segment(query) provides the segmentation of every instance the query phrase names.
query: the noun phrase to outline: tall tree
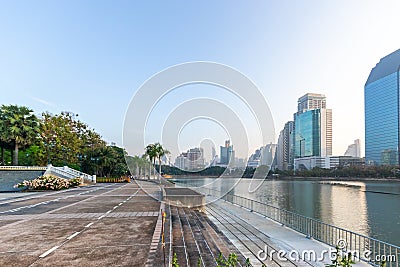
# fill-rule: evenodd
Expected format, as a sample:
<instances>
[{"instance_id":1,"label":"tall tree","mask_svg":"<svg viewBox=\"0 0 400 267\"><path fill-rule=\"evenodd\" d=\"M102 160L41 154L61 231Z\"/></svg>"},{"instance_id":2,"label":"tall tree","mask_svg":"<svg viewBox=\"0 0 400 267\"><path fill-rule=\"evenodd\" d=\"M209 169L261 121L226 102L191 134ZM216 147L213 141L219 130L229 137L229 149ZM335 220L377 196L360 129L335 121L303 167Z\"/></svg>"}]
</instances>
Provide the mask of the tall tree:
<instances>
[{"instance_id":1,"label":"tall tree","mask_svg":"<svg viewBox=\"0 0 400 267\"><path fill-rule=\"evenodd\" d=\"M73 167L76 167L83 164L88 164L96 159L93 156L94 152L98 149L105 147L105 142L100 138L102 137L84 123L78 120L76 115L69 112L63 112L58 115L54 115L47 113L42 113L41 140L42 144L47 156L48 163L52 163L54 165L62 165L67 164ZM90 168L92 167L84 166Z\"/></svg>"},{"instance_id":2,"label":"tall tree","mask_svg":"<svg viewBox=\"0 0 400 267\"><path fill-rule=\"evenodd\" d=\"M145 154L149 159L150 160L149 179L151 176L151 171L152 167L151 163L153 163L153 167L155 165L155 161L157 156L157 152L155 144L150 144L146 146L145 150ZM154 169L154 173L155 175L155 171Z\"/></svg>"},{"instance_id":3,"label":"tall tree","mask_svg":"<svg viewBox=\"0 0 400 267\"><path fill-rule=\"evenodd\" d=\"M163 147L160 143L156 143L154 146L156 147L154 148L159 162L159 175L161 175L161 166L162 160L161 162L162 157L166 156L164 155L171 153Z\"/></svg>"},{"instance_id":4,"label":"tall tree","mask_svg":"<svg viewBox=\"0 0 400 267\"><path fill-rule=\"evenodd\" d=\"M37 117L33 114L33 110L29 109L28 107L13 105L5 106L7 105L2 105L0 109L0 137L2 142L11 146L14 148L13 164L18 166L18 153L19 149L30 145L35 142L38 136L39 130L39 121Z\"/></svg>"}]
</instances>

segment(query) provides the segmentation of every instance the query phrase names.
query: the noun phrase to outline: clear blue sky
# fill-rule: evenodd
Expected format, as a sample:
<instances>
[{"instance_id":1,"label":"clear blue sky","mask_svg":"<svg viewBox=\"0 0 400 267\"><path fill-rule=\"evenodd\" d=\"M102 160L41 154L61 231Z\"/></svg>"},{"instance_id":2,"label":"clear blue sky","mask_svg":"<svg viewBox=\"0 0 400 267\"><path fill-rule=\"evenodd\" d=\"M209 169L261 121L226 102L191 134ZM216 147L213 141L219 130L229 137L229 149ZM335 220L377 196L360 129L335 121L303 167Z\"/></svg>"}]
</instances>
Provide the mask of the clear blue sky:
<instances>
[{"instance_id":1,"label":"clear blue sky","mask_svg":"<svg viewBox=\"0 0 400 267\"><path fill-rule=\"evenodd\" d=\"M189 61L214 61L232 66L251 78L265 95L274 117L277 133L296 110L297 98L308 92L326 93L328 107L333 109L334 155L343 154L348 144L359 137L364 142L363 86L372 67L385 55L400 48L399 22L400 1L217 1L36 1L0 1L0 103L26 105L34 109L37 113L71 111L79 114L81 119L103 135L106 140L122 144L122 127L125 111L136 89L152 75L169 66Z\"/></svg>"}]
</instances>

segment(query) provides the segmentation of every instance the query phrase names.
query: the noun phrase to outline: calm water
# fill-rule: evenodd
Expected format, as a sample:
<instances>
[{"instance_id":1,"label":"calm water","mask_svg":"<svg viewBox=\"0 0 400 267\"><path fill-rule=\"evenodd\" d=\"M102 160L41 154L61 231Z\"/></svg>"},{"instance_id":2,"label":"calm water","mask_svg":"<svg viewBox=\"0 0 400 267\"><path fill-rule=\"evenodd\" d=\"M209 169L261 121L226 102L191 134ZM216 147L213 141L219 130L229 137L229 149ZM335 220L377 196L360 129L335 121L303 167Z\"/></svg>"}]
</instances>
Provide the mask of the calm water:
<instances>
[{"instance_id":1,"label":"calm water","mask_svg":"<svg viewBox=\"0 0 400 267\"><path fill-rule=\"evenodd\" d=\"M332 185L325 182L303 181L265 180L255 192L250 193L248 188L255 188L250 179L212 178L206 178L200 179L196 178L188 179L175 179L178 184L189 184L199 186L204 186L227 192L233 187L233 194L257 200L266 203L310 217L362 234L400 246L400 182L358 182L336 181Z\"/></svg>"}]
</instances>

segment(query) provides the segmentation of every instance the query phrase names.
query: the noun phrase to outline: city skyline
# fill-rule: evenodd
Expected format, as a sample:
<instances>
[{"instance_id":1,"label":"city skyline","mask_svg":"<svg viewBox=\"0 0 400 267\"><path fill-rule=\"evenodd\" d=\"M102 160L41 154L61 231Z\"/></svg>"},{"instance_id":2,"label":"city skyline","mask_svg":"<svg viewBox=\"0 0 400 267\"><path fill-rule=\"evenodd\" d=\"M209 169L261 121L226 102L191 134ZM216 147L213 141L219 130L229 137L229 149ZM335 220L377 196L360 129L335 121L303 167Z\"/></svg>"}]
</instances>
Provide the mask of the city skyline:
<instances>
[{"instance_id":1,"label":"city skyline","mask_svg":"<svg viewBox=\"0 0 400 267\"><path fill-rule=\"evenodd\" d=\"M118 5L104 2L89 1L82 3L65 1L51 2L46 1L17 3L9 1L4 3L0 12L0 32L3 41L0 45L0 61L2 97L2 104L16 104L30 106L36 113L70 111L79 114L80 119L102 134L107 141L122 145L122 126L126 109L135 90L149 77L167 67L184 62L200 60L214 61L232 66L251 78L258 86L266 98L275 120L276 142L283 124L292 118L293 107L298 97L308 92L324 93L329 100L329 107L334 110L333 123L333 155L342 155L352 141L359 138L364 145L364 107L363 98L364 84L371 70L382 57L398 49L400 42L400 37L394 34L400 22L396 12L400 7L399 1L389 1L384 3L336 1L332 3L317 3L309 1L297 3L256 2L252 4L224 2L207 4L171 2L167 3L140 3L122 2ZM257 149L262 144L256 143L249 150ZM232 15L221 20L223 12ZM187 140L188 146L198 145ZM363 145L360 153L364 155Z\"/></svg>"}]
</instances>

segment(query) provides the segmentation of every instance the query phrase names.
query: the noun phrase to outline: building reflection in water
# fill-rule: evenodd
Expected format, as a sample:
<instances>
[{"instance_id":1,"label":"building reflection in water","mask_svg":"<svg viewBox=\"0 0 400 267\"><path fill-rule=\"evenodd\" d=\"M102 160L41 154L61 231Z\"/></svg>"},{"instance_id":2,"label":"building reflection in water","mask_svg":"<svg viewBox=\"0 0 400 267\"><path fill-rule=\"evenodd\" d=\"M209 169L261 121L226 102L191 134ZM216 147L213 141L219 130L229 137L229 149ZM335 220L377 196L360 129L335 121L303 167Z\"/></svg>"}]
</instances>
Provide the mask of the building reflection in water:
<instances>
[{"instance_id":1,"label":"building reflection in water","mask_svg":"<svg viewBox=\"0 0 400 267\"><path fill-rule=\"evenodd\" d=\"M361 182L346 182L344 183L321 184L320 205L320 219L323 221L342 228L350 230L363 235L369 235L368 213L365 189L365 183Z\"/></svg>"}]
</instances>

